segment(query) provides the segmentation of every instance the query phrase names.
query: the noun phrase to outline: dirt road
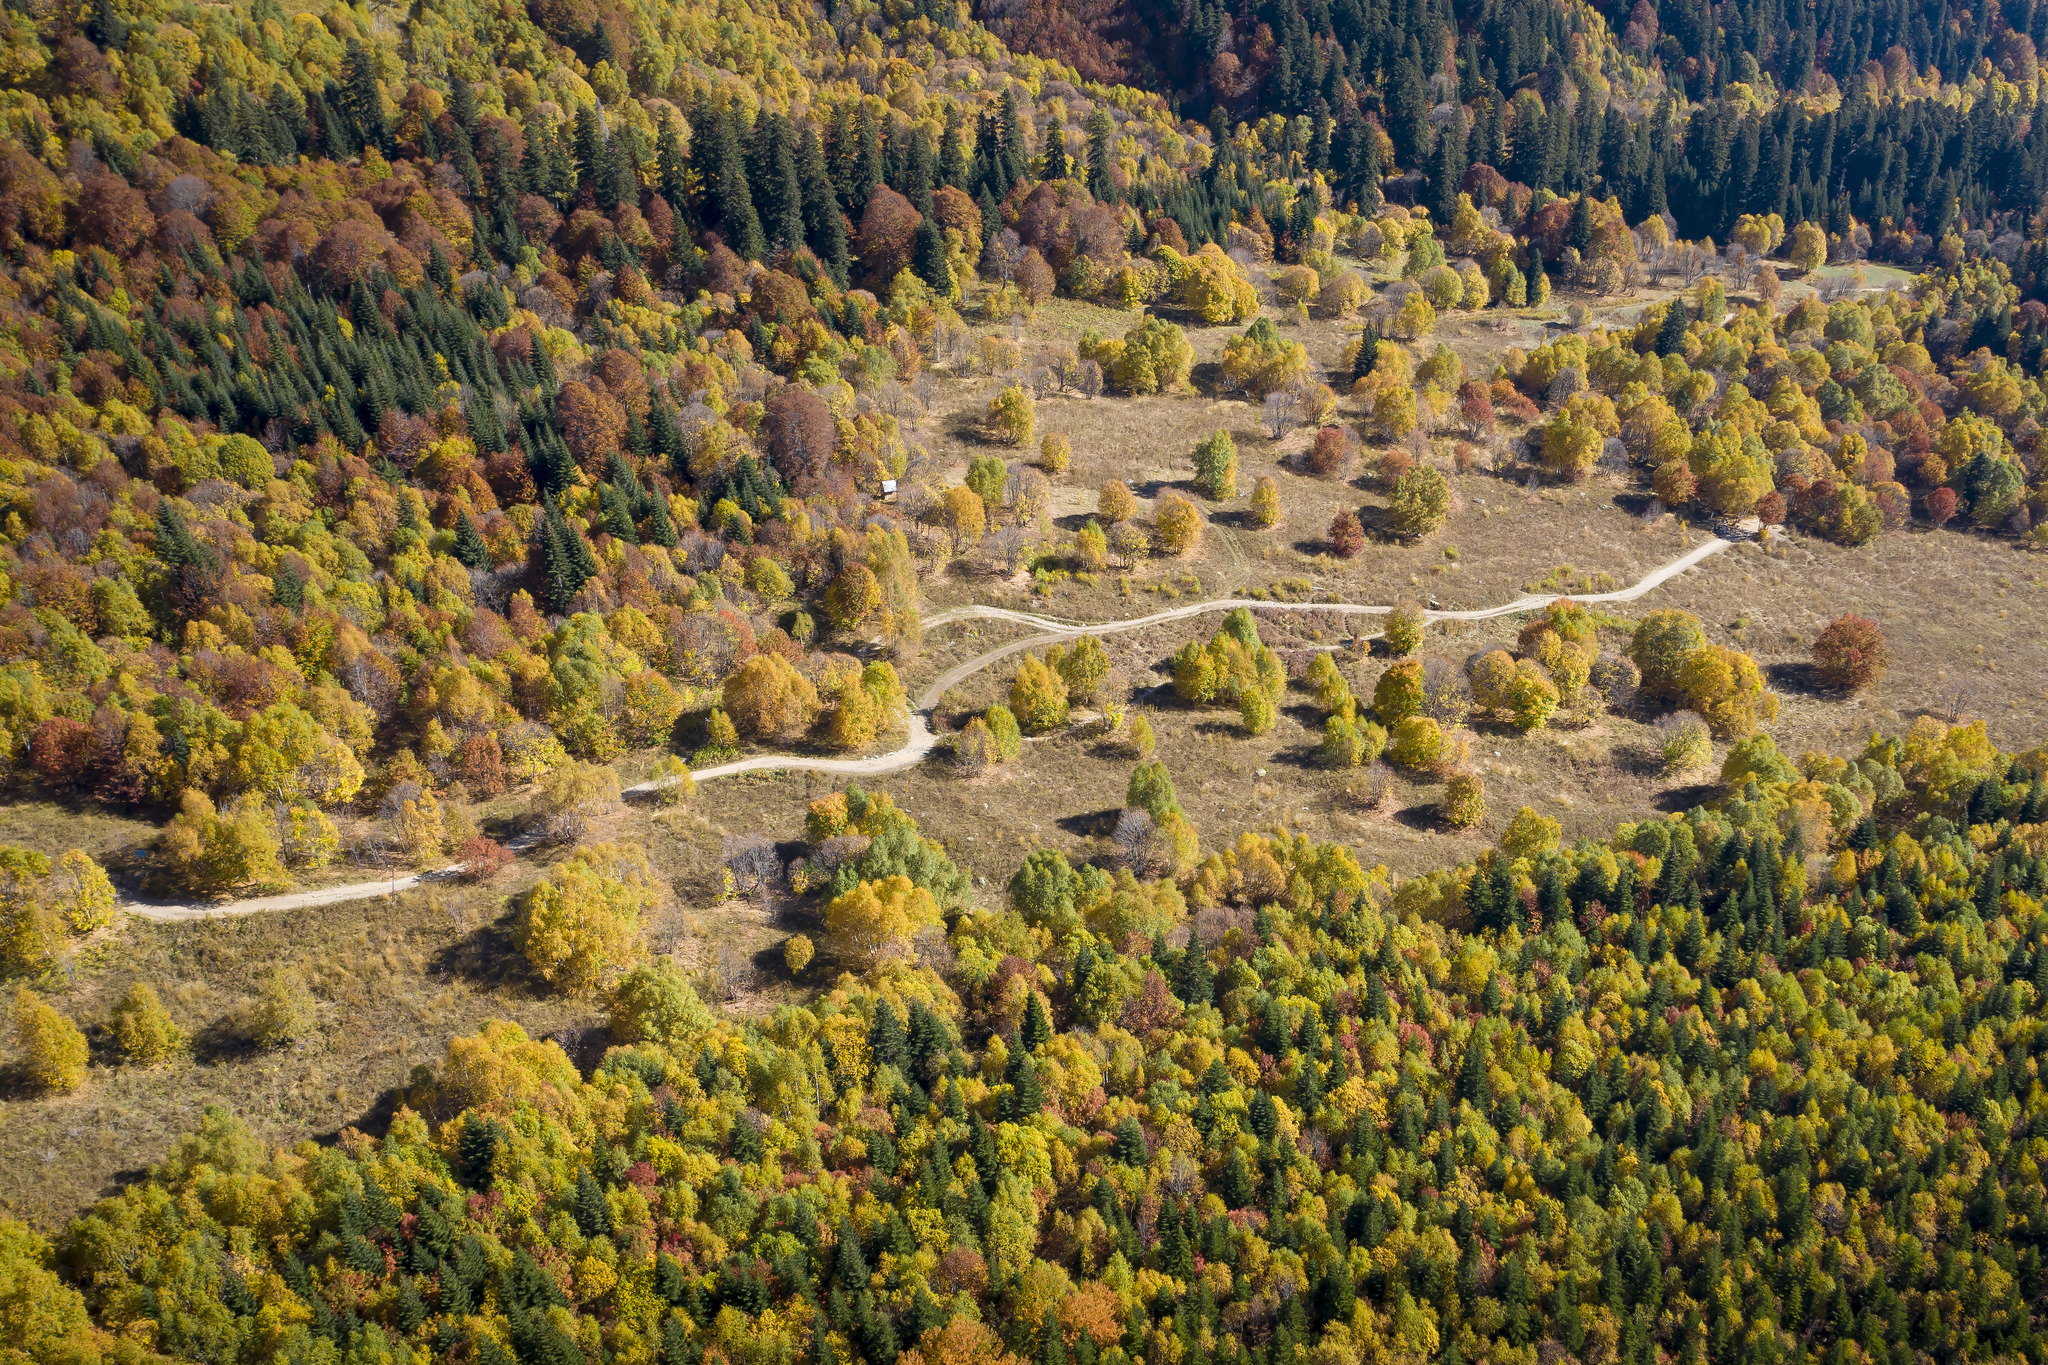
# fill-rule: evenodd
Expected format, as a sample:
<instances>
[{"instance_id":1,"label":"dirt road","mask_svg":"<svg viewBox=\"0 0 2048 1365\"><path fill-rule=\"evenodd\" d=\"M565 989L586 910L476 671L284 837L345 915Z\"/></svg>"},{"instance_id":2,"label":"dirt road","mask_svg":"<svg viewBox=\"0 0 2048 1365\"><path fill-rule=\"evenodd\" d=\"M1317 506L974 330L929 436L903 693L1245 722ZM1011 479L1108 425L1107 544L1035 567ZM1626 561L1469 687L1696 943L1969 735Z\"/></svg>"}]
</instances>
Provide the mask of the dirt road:
<instances>
[{"instance_id":1,"label":"dirt road","mask_svg":"<svg viewBox=\"0 0 2048 1365\"><path fill-rule=\"evenodd\" d=\"M851 776L879 775L915 766L938 746L929 724L929 713L951 687L1012 654L1083 636L1115 634L1242 607L1263 611L1307 611L1345 615L1387 615L1393 606L1343 603L1284 603L1244 598L1219 598L1177 606L1140 617L1096 623L1080 623L992 606L971 605L949 609L926 620L928 628L969 620L998 620L1026 626L1040 633L993 648L944 672L923 691L909 716L905 743L889 753L847 760L789 755L760 755L692 772L697 782L754 771L813 771ZM458 865L440 870L282 895L213 904L175 904L123 903L126 911L156 921L182 921L315 907L394 893L461 872ZM1640 597L1733 544L1717 535L1658 567L1628 587L1604 593L1573 596L1573 600L1589 604L1626 602ZM1428 620L1477 621L1541 609L1561 594L1531 594L1492 608L1424 612ZM626 787L627 795L649 795L674 783L677 779L665 777Z\"/></svg>"}]
</instances>

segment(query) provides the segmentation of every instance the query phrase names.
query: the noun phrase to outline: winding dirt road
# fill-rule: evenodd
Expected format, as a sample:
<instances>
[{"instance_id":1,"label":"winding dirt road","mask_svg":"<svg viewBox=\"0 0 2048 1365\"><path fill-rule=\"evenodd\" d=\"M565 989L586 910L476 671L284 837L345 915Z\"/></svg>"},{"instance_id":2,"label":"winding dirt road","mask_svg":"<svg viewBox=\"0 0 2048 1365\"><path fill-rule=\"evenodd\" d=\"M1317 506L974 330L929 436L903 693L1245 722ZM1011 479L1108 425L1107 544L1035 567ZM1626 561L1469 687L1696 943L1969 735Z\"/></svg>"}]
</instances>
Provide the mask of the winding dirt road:
<instances>
[{"instance_id":1,"label":"winding dirt road","mask_svg":"<svg viewBox=\"0 0 2048 1365\"><path fill-rule=\"evenodd\" d=\"M755 771L812 771L851 776L880 775L916 766L938 746L928 717L945 693L963 680L1013 654L1086 635L1116 634L1243 607L1259 611L1293 611L1382 617L1394 610L1391 605L1340 603L1286 603L1245 598L1218 598L1176 606L1140 617L1097 623L1080 623L992 606L968 605L940 612L924 622L928 629L969 620L1001 621L1026 626L1036 633L988 650L942 673L923 691L909 716L905 741L889 753L854 759L816 758L792 755L760 755L693 771L696 782ZM155 921L183 921L316 907L395 893L457 874L462 868L457 865L439 870L296 893L214 904L123 903L125 911ZM1570 595L1574 601L1589 604L1626 602L1642 596L1736 543L1715 535L1624 588L1599 594ZM1478 621L1541 609L1562 594L1529 594L1498 606L1467 610L1426 610L1427 620ZM674 784L678 779L664 777L625 787L626 795L648 795Z\"/></svg>"}]
</instances>

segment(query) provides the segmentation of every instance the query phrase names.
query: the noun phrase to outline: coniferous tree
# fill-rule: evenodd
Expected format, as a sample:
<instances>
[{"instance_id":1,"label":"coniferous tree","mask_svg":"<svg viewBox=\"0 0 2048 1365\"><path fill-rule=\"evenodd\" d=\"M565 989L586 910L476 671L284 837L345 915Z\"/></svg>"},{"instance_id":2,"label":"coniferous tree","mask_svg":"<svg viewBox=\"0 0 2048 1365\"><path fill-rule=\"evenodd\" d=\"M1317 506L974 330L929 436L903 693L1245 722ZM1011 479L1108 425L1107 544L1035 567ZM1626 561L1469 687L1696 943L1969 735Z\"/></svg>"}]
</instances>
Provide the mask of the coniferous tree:
<instances>
[{"instance_id":1,"label":"coniferous tree","mask_svg":"<svg viewBox=\"0 0 2048 1365\"><path fill-rule=\"evenodd\" d=\"M803 244L807 238L804 214L804 193L787 119L769 110L757 118L750 174L762 229L770 250Z\"/></svg>"},{"instance_id":2,"label":"coniferous tree","mask_svg":"<svg viewBox=\"0 0 2048 1365\"><path fill-rule=\"evenodd\" d=\"M850 262L846 228L826 165L822 144L816 132L808 127L802 132L797 156L799 184L806 241L836 282L843 286L847 281Z\"/></svg>"},{"instance_id":3,"label":"coniferous tree","mask_svg":"<svg viewBox=\"0 0 2048 1365\"><path fill-rule=\"evenodd\" d=\"M459 511L453 553L457 560L472 570L486 570L491 566L488 548L468 512Z\"/></svg>"}]
</instances>

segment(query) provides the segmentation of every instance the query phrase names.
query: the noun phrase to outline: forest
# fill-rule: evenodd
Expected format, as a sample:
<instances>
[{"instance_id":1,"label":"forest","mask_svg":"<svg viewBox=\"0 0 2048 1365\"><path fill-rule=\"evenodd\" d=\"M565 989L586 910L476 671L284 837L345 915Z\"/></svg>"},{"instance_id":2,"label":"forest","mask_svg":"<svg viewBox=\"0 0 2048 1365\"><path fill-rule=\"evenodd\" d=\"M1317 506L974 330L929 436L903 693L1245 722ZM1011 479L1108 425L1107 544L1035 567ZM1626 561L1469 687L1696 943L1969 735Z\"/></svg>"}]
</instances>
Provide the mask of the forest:
<instances>
[{"instance_id":1,"label":"forest","mask_svg":"<svg viewBox=\"0 0 2048 1365\"><path fill-rule=\"evenodd\" d=\"M932 602L965 582L1172 592L1201 547L1288 524L1306 598L1368 551L1457 567L1443 534L1481 473L1526 501L1600 488L1645 527L1750 525L1843 552L1963 542L2020 563L2048 546L2048 129L2037 126L2048 6L1447 0L988 0L366 5L17 0L0 57L0 760L7 805L146 823L145 847L0 846L0 972L12 994L11 1114L193 1054L186 1002L138 981L104 1021L70 1007L139 895L211 902L455 862L479 885L524 858L533 879L499 907L523 991L582 1003L606 1032L588 1065L508 1020L442 1035L379 1120L276 1144L221 1108L60 1226L0 1218L0 1357L9 1361L720 1365L1846 1365L2045 1360L2048 749L1997 742L1961 700L1880 718L1852 753L1779 750L1782 680L1731 627L1673 608L1624 621L1558 597L1458 667L1418 656L1424 608L1406 599L1358 653L1392 661L1355 696L1326 639L1286 660L1247 610L1164 651L1151 704L1203 716L1208 746L1310 714L1317 770L1442 782L1428 825L1473 842L1413 876L1284 822L1196 826L1129 684L1093 635L1020 658L997 703L941 699L935 768L977 782L1087 711L1131 776L1109 836L1018 851L992 886L887 793L852 784L781 811L802 839L729 834L720 905L785 893L805 926L779 949L798 1000L730 1011L645 932L671 889L649 848L613 831L626 775L715 813L689 773L746 754L871 755L909 732ZM1658 807L1587 834L1527 806L1491 821L1472 737L1528 743L1654 715ZM1200 439L1080 488L1063 412L1216 413ZM1877 625L1844 613L1816 641L1808 706L1848 706L1890 662ZM316 1003L282 968L263 976L236 1045L288 1068Z\"/></svg>"}]
</instances>

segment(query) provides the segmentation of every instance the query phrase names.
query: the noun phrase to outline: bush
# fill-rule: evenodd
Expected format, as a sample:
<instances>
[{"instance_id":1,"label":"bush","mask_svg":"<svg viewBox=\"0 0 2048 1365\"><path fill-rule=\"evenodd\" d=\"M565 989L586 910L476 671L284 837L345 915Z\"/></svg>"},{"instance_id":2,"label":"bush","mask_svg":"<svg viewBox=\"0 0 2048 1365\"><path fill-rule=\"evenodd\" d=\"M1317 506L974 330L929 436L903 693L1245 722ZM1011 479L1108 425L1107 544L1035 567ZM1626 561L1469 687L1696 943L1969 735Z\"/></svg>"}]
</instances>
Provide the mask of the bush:
<instances>
[{"instance_id":1,"label":"bush","mask_svg":"<svg viewBox=\"0 0 2048 1365\"><path fill-rule=\"evenodd\" d=\"M1375 761L1386 748L1389 734L1381 725L1339 712L1326 718L1322 740L1318 749L1318 760L1323 766L1335 768L1357 767Z\"/></svg>"},{"instance_id":2,"label":"bush","mask_svg":"<svg viewBox=\"0 0 2048 1365\"><path fill-rule=\"evenodd\" d=\"M246 1035L255 1046L266 1049L276 1048L295 1042L311 1033L317 1021L317 1004L311 992L297 975L282 969L273 969L265 978L256 1001L249 1011L245 1026Z\"/></svg>"},{"instance_id":3,"label":"bush","mask_svg":"<svg viewBox=\"0 0 2048 1365\"><path fill-rule=\"evenodd\" d=\"M1149 721L1143 714L1134 714L1127 723L1122 748L1127 755L1143 761L1151 758L1156 747L1156 737Z\"/></svg>"},{"instance_id":4,"label":"bush","mask_svg":"<svg viewBox=\"0 0 2048 1365\"><path fill-rule=\"evenodd\" d=\"M1880 628L1872 620L1846 613L1829 624L1814 641L1812 653L1815 666L1822 680L1829 686L1840 690L1855 691L1873 685L1882 678L1890 663L1888 645Z\"/></svg>"},{"instance_id":5,"label":"bush","mask_svg":"<svg viewBox=\"0 0 2048 1365\"><path fill-rule=\"evenodd\" d=\"M1211 325L1232 324L1254 316L1258 310L1257 290L1236 263L1217 244L1209 243L1179 264L1179 298L1181 306Z\"/></svg>"},{"instance_id":6,"label":"bush","mask_svg":"<svg viewBox=\"0 0 2048 1365\"><path fill-rule=\"evenodd\" d=\"M1163 499L1156 526L1158 546L1166 553L1176 555L1188 553L1200 543L1203 524L1201 514L1191 501L1176 494L1168 493Z\"/></svg>"},{"instance_id":7,"label":"bush","mask_svg":"<svg viewBox=\"0 0 2048 1365\"><path fill-rule=\"evenodd\" d=\"M714 1018L680 967L670 960L662 959L635 967L613 988L605 1009L614 1041L623 1044L649 1042L668 1047L681 1047L713 1026Z\"/></svg>"},{"instance_id":8,"label":"bush","mask_svg":"<svg viewBox=\"0 0 2048 1365\"><path fill-rule=\"evenodd\" d=\"M1702 771L1711 762L1712 750L1709 728L1702 718L1690 711L1677 711L1662 717L1658 722L1660 741L1659 757L1662 771L1666 776L1679 777Z\"/></svg>"},{"instance_id":9,"label":"bush","mask_svg":"<svg viewBox=\"0 0 2048 1365\"><path fill-rule=\"evenodd\" d=\"M1435 720L1423 715L1409 715L1390 729L1386 755L1395 763L1410 770L1421 771L1429 769L1442 761L1449 750L1449 744L1441 728Z\"/></svg>"},{"instance_id":10,"label":"bush","mask_svg":"<svg viewBox=\"0 0 2048 1365\"><path fill-rule=\"evenodd\" d=\"M1048 475L1057 475L1066 471L1071 461L1071 445L1065 433L1053 432L1043 436L1040 447L1040 466Z\"/></svg>"},{"instance_id":11,"label":"bush","mask_svg":"<svg viewBox=\"0 0 2048 1365\"><path fill-rule=\"evenodd\" d=\"M987 415L987 426L992 439L1013 446L1029 445L1033 435L1035 424L1035 401L1030 393L1018 384L1006 385L990 402Z\"/></svg>"},{"instance_id":12,"label":"bush","mask_svg":"<svg viewBox=\"0 0 2048 1365\"><path fill-rule=\"evenodd\" d=\"M15 1040L30 1080L40 1091L65 1094L79 1088L86 1080L89 1051L85 1036L71 1021L25 986L18 988L14 1003Z\"/></svg>"},{"instance_id":13,"label":"bush","mask_svg":"<svg viewBox=\"0 0 2048 1365\"><path fill-rule=\"evenodd\" d=\"M785 964L792 977L800 976L814 958L814 945L808 936L799 933L786 940L783 953Z\"/></svg>"},{"instance_id":14,"label":"bush","mask_svg":"<svg viewBox=\"0 0 2048 1365\"><path fill-rule=\"evenodd\" d=\"M617 773L606 765L571 762L553 770L544 777L534 808L541 821L541 831L545 837L562 842L572 842L580 837L591 822L612 816L622 808L622 795Z\"/></svg>"},{"instance_id":15,"label":"bush","mask_svg":"<svg viewBox=\"0 0 2048 1365\"><path fill-rule=\"evenodd\" d=\"M983 717L994 746L994 761L1009 762L1017 758L1021 751L1022 733L1016 716L1007 705L997 704L988 708Z\"/></svg>"},{"instance_id":16,"label":"bush","mask_svg":"<svg viewBox=\"0 0 2048 1365\"><path fill-rule=\"evenodd\" d=\"M1353 440L1348 428L1340 426L1325 426L1318 430L1305 461L1308 471L1323 478L1340 474L1354 457Z\"/></svg>"},{"instance_id":17,"label":"bush","mask_svg":"<svg viewBox=\"0 0 2048 1365\"><path fill-rule=\"evenodd\" d=\"M504 868L516 860L515 855L501 843L479 833L470 837L458 846L455 855L461 865L463 879L472 882L488 881ZM683 774L687 781L688 770L684 767Z\"/></svg>"},{"instance_id":18,"label":"bush","mask_svg":"<svg viewBox=\"0 0 2048 1365\"><path fill-rule=\"evenodd\" d=\"M1558 821L1542 816L1528 806L1522 806L1498 839L1499 846L1509 857L1532 860L1558 848L1563 828Z\"/></svg>"},{"instance_id":19,"label":"bush","mask_svg":"<svg viewBox=\"0 0 2048 1365\"><path fill-rule=\"evenodd\" d=\"M1484 783L1476 773L1463 772L1453 776L1447 784L1441 807L1443 819L1451 828L1468 829L1477 826L1485 817L1487 809Z\"/></svg>"},{"instance_id":20,"label":"bush","mask_svg":"<svg viewBox=\"0 0 2048 1365\"><path fill-rule=\"evenodd\" d=\"M1237 455L1234 442L1226 431L1217 430L1197 444L1193 456L1195 487L1211 500L1222 500L1235 496L1235 481L1237 469Z\"/></svg>"},{"instance_id":21,"label":"bush","mask_svg":"<svg viewBox=\"0 0 2048 1365\"><path fill-rule=\"evenodd\" d=\"M1451 492L1448 482L1440 472L1431 466L1420 465L1400 476L1396 482L1389 500L1389 519L1394 529L1405 538L1414 539L1433 534L1447 524Z\"/></svg>"},{"instance_id":22,"label":"bush","mask_svg":"<svg viewBox=\"0 0 2048 1365\"><path fill-rule=\"evenodd\" d=\"M125 1059L149 1065L182 1054L186 1046L185 1036L169 1015L152 986L146 982L136 982L115 1009L111 1025L116 1044Z\"/></svg>"},{"instance_id":23,"label":"bush","mask_svg":"<svg viewBox=\"0 0 2048 1365\"><path fill-rule=\"evenodd\" d=\"M1268 529L1278 524L1282 515L1278 482L1272 475L1265 475L1260 478L1254 488L1249 511L1249 517L1253 525L1260 529Z\"/></svg>"},{"instance_id":24,"label":"bush","mask_svg":"<svg viewBox=\"0 0 2048 1365\"><path fill-rule=\"evenodd\" d=\"M1375 686L1372 710L1381 723L1390 727L1407 718L1421 713L1424 709L1425 693L1422 661L1410 658L1393 663L1381 676Z\"/></svg>"},{"instance_id":25,"label":"bush","mask_svg":"<svg viewBox=\"0 0 2048 1365\"><path fill-rule=\"evenodd\" d=\"M1103 522L1113 526L1128 520L1136 514L1136 500L1127 484L1120 480L1112 480L1105 483L1100 490L1098 498L1098 515Z\"/></svg>"},{"instance_id":26,"label":"bush","mask_svg":"<svg viewBox=\"0 0 2048 1365\"><path fill-rule=\"evenodd\" d=\"M724 709L741 733L764 740L797 735L808 728L818 713L820 702L815 686L779 655L763 653L753 656L725 681L722 694Z\"/></svg>"},{"instance_id":27,"label":"bush","mask_svg":"<svg viewBox=\"0 0 2048 1365\"><path fill-rule=\"evenodd\" d=\"M1354 558L1362 552L1365 542L1363 527L1357 515L1349 511L1341 511L1334 517L1327 533L1327 539L1333 554L1342 559Z\"/></svg>"},{"instance_id":28,"label":"bush","mask_svg":"<svg viewBox=\"0 0 2048 1365\"><path fill-rule=\"evenodd\" d=\"M1250 687L1242 690L1239 697L1240 719L1248 735L1256 736L1264 734L1271 730L1275 722L1275 707L1273 701L1262 688Z\"/></svg>"},{"instance_id":29,"label":"bush","mask_svg":"<svg viewBox=\"0 0 2048 1365\"><path fill-rule=\"evenodd\" d=\"M968 777L978 776L997 760L996 746L988 725L983 717L977 716L970 719L952 745L953 763Z\"/></svg>"},{"instance_id":30,"label":"bush","mask_svg":"<svg viewBox=\"0 0 2048 1365\"><path fill-rule=\"evenodd\" d=\"M1009 691L1009 708L1024 729L1032 733L1042 733L1066 723L1069 713L1068 688L1064 679L1040 657L1027 654L1020 664Z\"/></svg>"},{"instance_id":31,"label":"bush","mask_svg":"<svg viewBox=\"0 0 2048 1365\"><path fill-rule=\"evenodd\" d=\"M1413 654L1423 641L1426 625L1426 618L1422 608L1412 603L1399 604L1388 614L1381 636L1393 657L1400 658Z\"/></svg>"}]
</instances>

